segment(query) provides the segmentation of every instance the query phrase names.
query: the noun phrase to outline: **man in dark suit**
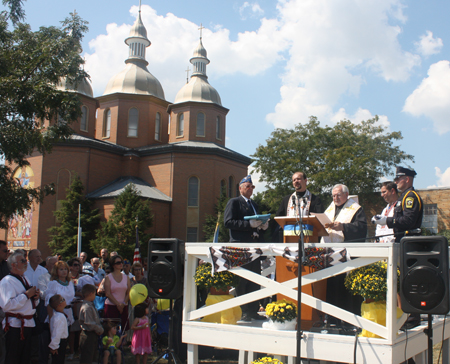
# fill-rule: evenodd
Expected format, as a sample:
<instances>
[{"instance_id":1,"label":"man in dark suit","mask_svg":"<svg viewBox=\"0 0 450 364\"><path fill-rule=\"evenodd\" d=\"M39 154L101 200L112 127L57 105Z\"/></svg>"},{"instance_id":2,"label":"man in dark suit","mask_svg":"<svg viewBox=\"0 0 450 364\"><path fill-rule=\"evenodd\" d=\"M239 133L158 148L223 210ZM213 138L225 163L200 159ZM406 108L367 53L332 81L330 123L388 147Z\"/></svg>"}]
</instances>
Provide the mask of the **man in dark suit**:
<instances>
[{"instance_id":1,"label":"man in dark suit","mask_svg":"<svg viewBox=\"0 0 450 364\"><path fill-rule=\"evenodd\" d=\"M252 183L250 175L241 180L239 186L240 196L229 200L225 209L224 218L224 224L229 230L230 238L230 242L249 242L254 243L263 241L263 230L267 230L268 222L264 224L258 220L244 220L244 216L252 216L258 214L258 207L250 198L255 187ZM250 321L253 319L265 319L258 315L259 307L259 301L254 301L242 306L243 315L241 320L246 321ZM241 278L240 282L236 290L238 296L258 290L260 286L248 280ZM243 266L244 268L259 274L261 273L261 257Z\"/></svg>"}]
</instances>

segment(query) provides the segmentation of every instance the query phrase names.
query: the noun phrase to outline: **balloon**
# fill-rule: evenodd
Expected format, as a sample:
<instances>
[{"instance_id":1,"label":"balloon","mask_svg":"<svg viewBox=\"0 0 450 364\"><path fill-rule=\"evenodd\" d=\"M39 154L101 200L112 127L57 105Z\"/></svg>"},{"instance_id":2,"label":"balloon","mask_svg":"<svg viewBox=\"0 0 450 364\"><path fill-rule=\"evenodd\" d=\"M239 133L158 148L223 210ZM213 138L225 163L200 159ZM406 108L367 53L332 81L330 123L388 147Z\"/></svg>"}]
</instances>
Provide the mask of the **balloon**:
<instances>
[{"instance_id":1,"label":"balloon","mask_svg":"<svg viewBox=\"0 0 450 364\"><path fill-rule=\"evenodd\" d=\"M132 306L135 306L145 301L148 295L148 291L146 286L142 284L135 284L130 290L129 296L130 298L130 302Z\"/></svg>"}]
</instances>

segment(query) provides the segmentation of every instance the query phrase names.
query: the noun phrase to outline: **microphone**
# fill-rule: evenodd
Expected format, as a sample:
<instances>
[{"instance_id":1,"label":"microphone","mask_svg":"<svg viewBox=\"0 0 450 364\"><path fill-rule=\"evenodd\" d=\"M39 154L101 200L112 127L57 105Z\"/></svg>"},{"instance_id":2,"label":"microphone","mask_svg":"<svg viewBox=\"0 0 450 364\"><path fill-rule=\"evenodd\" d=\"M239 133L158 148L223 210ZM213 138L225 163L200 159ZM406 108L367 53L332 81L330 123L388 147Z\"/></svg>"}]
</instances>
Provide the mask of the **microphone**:
<instances>
[{"instance_id":1,"label":"microphone","mask_svg":"<svg viewBox=\"0 0 450 364\"><path fill-rule=\"evenodd\" d=\"M295 196L292 196L292 204L294 207L295 208L296 207L296 203Z\"/></svg>"}]
</instances>

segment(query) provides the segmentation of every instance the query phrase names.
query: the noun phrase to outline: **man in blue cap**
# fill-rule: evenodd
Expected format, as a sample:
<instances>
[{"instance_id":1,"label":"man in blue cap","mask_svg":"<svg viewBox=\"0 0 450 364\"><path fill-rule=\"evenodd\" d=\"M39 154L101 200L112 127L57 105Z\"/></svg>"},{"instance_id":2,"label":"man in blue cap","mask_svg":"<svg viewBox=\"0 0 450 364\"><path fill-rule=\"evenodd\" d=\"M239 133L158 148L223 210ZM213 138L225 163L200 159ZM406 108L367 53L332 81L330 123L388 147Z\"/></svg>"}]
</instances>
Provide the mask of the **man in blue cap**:
<instances>
[{"instance_id":1,"label":"man in blue cap","mask_svg":"<svg viewBox=\"0 0 450 364\"><path fill-rule=\"evenodd\" d=\"M394 230L395 236L395 241L399 242L404 235L420 235L420 233L411 233L411 230L417 229L421 227L423 215L423 201L413 187L414 176L418 174L413 170L403 167L397 166L395 181L398 190L401 194L395 206L393 217L389 217L377 215L372 218L372 222L376 224L385 225Z\"/></svg>"},{"instance_id":2,"label":"man in blue cap","mask_svg":"<svg viewBox=\"0 0 450 364\"><path fill-rule=\"evenodd\" d=\"M230 242L249 242L254 243L263 241L263 231L267 229L268 225L268 221L263 224L258 220L245 220L243 217L257 215L259 211L257 205L250 198L255 187L252 182L250 174L240 181L239 186L240 196L230 199L226 206L224 214L224 226L229 229L230 238ZM259 307L259 301L254 301L242 306L242 316L241 320L246 321L265 319L258 315ZM241 278L239 284L236 288L237 295L240 296L260 289L260 285L245 279ZM261 272L261 257L243 266L245 268L260 275Z\"/></svg>"}]
</instances>

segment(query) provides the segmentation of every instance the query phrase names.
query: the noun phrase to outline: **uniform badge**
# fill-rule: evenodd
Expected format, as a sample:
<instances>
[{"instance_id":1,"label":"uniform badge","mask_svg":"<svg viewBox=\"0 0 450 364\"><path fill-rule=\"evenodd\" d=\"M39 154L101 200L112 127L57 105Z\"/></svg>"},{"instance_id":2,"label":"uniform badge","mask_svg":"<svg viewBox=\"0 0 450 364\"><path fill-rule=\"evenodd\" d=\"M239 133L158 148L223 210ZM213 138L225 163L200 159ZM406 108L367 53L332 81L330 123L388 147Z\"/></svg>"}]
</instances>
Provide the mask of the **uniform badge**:
<instances>
[{"instance_id":1,"label":"uniform badge","mask_svg":"<svg viewBox=\"0 0 450 364\"><path fill-rule=\"evenodd\" d=\"M415 198L409 197L408 197L405 202L406 209L407 208L411 208L413 207L414 199Z\"/></svg>"}]
</instances>

